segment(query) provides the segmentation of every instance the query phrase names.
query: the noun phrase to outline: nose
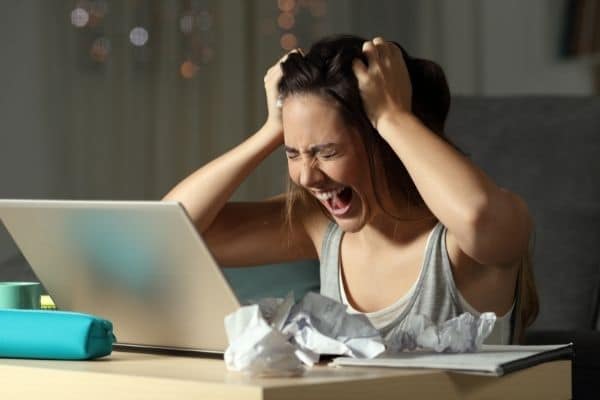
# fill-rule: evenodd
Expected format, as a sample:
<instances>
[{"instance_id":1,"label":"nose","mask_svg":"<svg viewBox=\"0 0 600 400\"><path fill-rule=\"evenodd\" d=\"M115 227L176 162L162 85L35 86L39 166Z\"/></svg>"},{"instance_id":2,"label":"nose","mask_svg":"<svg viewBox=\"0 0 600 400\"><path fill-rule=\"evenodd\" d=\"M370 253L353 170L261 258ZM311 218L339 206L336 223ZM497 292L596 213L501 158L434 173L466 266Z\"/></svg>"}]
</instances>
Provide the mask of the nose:
<instances>
[{"instance_id":1,"label":"nose","mask_svg":"<svg viewBox=\"0 0 600 400\"><path fill-rule=\"evenodd\" d=\"M300 173L300 177L299 181L301 185L307 187L316 186L317 183L322 180L324 175L322 171L321 171L315 158L307 157L302 163L302 165Z\"/></svg>"}]
</instances>

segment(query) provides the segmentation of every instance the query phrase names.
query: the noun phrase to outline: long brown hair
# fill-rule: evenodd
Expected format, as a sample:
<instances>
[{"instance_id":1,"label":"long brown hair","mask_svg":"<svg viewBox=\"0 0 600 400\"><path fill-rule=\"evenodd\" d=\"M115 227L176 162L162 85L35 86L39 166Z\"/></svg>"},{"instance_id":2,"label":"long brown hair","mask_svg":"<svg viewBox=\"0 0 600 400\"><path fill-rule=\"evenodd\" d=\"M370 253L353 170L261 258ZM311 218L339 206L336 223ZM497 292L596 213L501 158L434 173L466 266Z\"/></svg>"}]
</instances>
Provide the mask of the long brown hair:
<instances>
[{"instance_id":1,"label":"long brown hair","mask_svg":"<svg viewBox=\"0 0 600 400\"><path fill-rule=\"evenodd\" d=\"M533 256L535 245L535 227L531 235L527 252L521 259L517 280L516 293L516 301L515 308L513 312L513 333L512 342L516 344L521 344L525 343L525 329L535 321L539 312L539 299L533 269Z\"/></svg>"},{"instance_id":2,"label":"long brown hair","mask_svg":"<svg viewBox=\"0 0 600 400\"><path fill-rule=\"evenodd\" d=\"M339 110L344 122L358 134L366 150L372 182L377 182L376 164L379 159L386 174L383 184L391 191L399 192L409 206L419 208L425 205L422 198L404 165L393 150L372 125L365 112L357 82L352 69L352 61L357 58L368 64L368 60L361 50L365 39L350 35L337 35L324 38L313 44L308 53L304 57L299 53L291 53L282 65L283 74L278 87L281 98L299 94L311 94L316 95L328 101ZM431 130L450 143L444 136L444 126L450 104L450 92L442 69L434 62L409 56L400 44L396 44L403 53L411 81L412 91L411 111ZM293 211L295 202L320 204L311 194L288 178L288 185L286 209L286 220L289 226L293 223ZM378 190L374 190L377 202L383 210Z\"/></svg>"},{"instance_id":3,"label":"long brown hair","mask_svg":"<svg viewBox=\"0 0 600 400\"><path fill-rule=\"evenodd\" d=\"M292 95L316 95L329 102L338 109L344 121L361 139L367 154L371 179L374 185L377 181L377 161L384 167L384 184L390 191L403 197L409 207L419 208L426 206L412 179L399 157L372 125L364 109L357 80L352 69L353 59L359 59L368 66L368 61L361 48L366 39L351 35L336 35L324 38L313 44L307 54L290 53L285 62L281 64L283 75L278 85L279 93L282 99ZM443 69L435 62L410 56L401 45L394 43L401 49L408 71L412 88L411 111L424 125L458 151L465 154L445 137L445 124L450 106L450 91ZM525 327L534 321L538 308L538 299L530 263L523 262L520 269L518 282L520 303L521 308L518 313ZM291 228L294 218L295 203L320 207L328 218L332 218L317 199L304 188L297 185L288 177L286 204L286 225ZM374 189L376 200L384 211L397 220L401 219L383 208L378 191Z\"/></svg>"}]
</instances>

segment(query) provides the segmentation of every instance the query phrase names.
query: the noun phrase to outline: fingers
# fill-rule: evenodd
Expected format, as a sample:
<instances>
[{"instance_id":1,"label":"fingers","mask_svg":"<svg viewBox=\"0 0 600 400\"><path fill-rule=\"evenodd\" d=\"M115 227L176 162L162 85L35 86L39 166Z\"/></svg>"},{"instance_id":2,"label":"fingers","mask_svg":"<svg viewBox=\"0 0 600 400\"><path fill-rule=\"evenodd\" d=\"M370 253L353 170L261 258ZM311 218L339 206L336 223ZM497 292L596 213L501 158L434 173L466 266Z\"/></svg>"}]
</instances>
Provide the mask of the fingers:
<instances>
[{"instance_id":1,"label":"fingers","mask_svg":"<svg viewBox=\"0 0 600 400\"><path fill-rule=\"evenodd\" d=\"M362 48L363 52L367 57L371 65L371 61L378 62L389 59L392 54L391 43L385 41L382 37L378 36L373 39L374 40L364 42Z\"/></svg>"},{"instance_id":2,"label":"fingers","mask_svg":"<svg viewBox=\"0 0 600 400\"><path fill-rule=\"evenodd\" d=\"M378 53L380 59L385 59L383 58L389 57L389 43L385 41L382 37L379 36L375 38L372 41Z\"/></svg>"},{"instance_id":3,"label":"fingers","mask_svg":"<svg viewBox=\"0 0 600 400\"><path fill-rule=\"evenodd\" d=\"M384 38L379 36L371 40L363 42L362 50L366 57L368 62L368 67L359 59L355 59L352 66L355 74L360 83L366 76L369 70L374 69L388 68L393 63L392 59L398 56L395 51L396 46L391 42L386 42Z\"/></svg>"},{"instance_id":4,"label":"fingers","mask_svg":"<svg viewBox=\"0 0 600 400\"><path fill-rule=\"evenodd\" d=\"M382 47L386 44L385 43L382 37L377 37L371 41L366 41L363 43L362 50L367 59L368 67L358 58L353 61L352 68L359 82L363 81L366 77L369 69L376 68L379 63L383 54L384 55Z\"/></svg>"},{"instance_id":5,"label":"fingers","mask_svg":"<svg viewBox=\"0 0 600 400\"><path fill-rule=\"evenodd\" d=\"M291 53L298 53L302 56L304 57L304 54L301 48L295 48L284 55L279 61L281 63L285 62Z\"/></svg>"},{"instance_id":6,"label":"fingers","mask_svg":"<svg viewBox=\"0 0 600 400\"><path fill-rule=\"evenodd\" d=\"M353 60L352 67L355 75L359 83L365 78L368 73L368 71L367 67L363 62L363 61L357 58Z\"/></svg>"},{"instance_id":7,"label":"fingers","mask_svg":"<svg viewBox=\"0 0 600 400\"><path fill-rule=\"evenodd\" d=\"M379 54L378 49L377 49L372 41L368 41L364 42L362 47L362 51L365 55L367 58L369 66L370 65L376 62L379 58Z\"/></svg>"},{"instance_id":8,"label":"fingers","mask_svg":"<svg viewBox=\"0 0 600 400\"><path fill-rule=\"evenodd\" d=\"M302 56L304 57L304 53L302 49L300 48L296 48L283 55L275 64L270 67L263 79L265 83L266 83L269 78L269 76L274 74L277 75L281 75L281 69L280 65L286 61L290 54L294 53L298 53Z\"/></svg>"}]
</instances>

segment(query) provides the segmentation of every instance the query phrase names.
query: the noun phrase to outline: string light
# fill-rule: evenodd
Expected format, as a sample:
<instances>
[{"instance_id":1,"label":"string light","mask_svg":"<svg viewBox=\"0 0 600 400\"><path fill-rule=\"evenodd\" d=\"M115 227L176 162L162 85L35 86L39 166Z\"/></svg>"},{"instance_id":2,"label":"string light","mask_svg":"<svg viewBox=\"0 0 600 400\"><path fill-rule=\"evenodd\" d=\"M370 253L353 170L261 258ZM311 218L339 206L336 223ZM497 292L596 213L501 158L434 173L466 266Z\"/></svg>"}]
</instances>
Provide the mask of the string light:
<instances>
[{"instance_id":1,"label":"string light","mask_svg":"<svg viewBox=\"0 0 600 400\"><path fill-rule=\"evenodd\" d=\"M101 19L105 17L105 16L108 12L108 5L106 1L107 0L96 0L89 3L89 11L92 16L96 18Z\"/></svg>"},{"instance_id":2,"label":"string light","mask_svg":"<svg viewBox=\"0 0 600 400\"><path fill-rule=\"evenodd\" d=\"M189 37L185 39L188 57L180 62L179 71L183 78L190 79L197 75L201 65L207 65L214 59L216 50L213 43L215 39L214 27L215 21L214 12L204 9L205 1L191 0L179 19L174 15L175 23L179 23L179 31ZM91 28L90 32L98 37L91 44L89 48L89 55L95 62L104 63L109 59L112 50L113 40L118 44L117 40L123 40L126 36L120 33L109 39L106 35L106 29L101 25L108 14L110 1L104 0L75 0L75 6L69 10L70 23L77 28ZM151 48L146 46L150 38L150 30L146 27L137 25L128 30L128 40L134 47L133 53L135 58L147 62ZM296 0L281 0L282 10L292 11L296 6ZM293 15L286 15L282 26L292 27L295 22ZM271 21L270 28L274 33L277 26ZM139 11L140 7L134 7Z\"/></svg>"},{"instance_id":3,"label":"string light","mask_svg":"<svg viewBox=\"0 0 600 400\"><path fill-rule=\"evenodd\" d=\"M191 33L193 29L194 19L192 15L188 14L184 15L180 18L180 30L185 34L189 34Z\"/></svg>"},{"instance_id":4,"label":"string light","mask_svg":"<svg viewBox=\"0 0 600 400\"><path fill-rule=\"evenodd\" d=\"M129 38L131 43L136 46L141 46L145 45L148 40L149 36L148 32L145 28L141 27L134 27L130 32Z\"/></svg>"},{"instance_id":5,"label":"string light","mask_svg":"<svg viewBox=\"0 0 600 400\"><path fill-rule=\"evenodd\" d=\"M200 65L207 65L213 60L215 52L211 44L215 39L213 30L214 20L213 13L208 10L202 8L203 2L197 1L192 1L179 19L179 27L182 33L187 36L185 40L187 57L180 65L179 72L184 79L192 79L197 74L200 69Z\"/></svg>"},{"instance_id":6,"label":"string light","mask_svg":"<svg viewBox=\"0 0 600 400\"><path fill-rule=\"evenodd\" d=\"M278 19L278 23L279 27L283 29L288 30L292 29L295 23L295 18L293 14L289 12L283 12L279 15Z\"/></svg>"},{"instance_id":7,"label":"string light","mask_svg":"<svg viewBox=\"0 0 600 400\"><path fill-rule=\"evenodd\" d=\"M296 1L294 0L278 0L278 8L283 12L292 12L296 6Z\"/></svg>"},{"instance_id":8,"label":"string light","mask_svg":"<svg viewBox=\"0 0 600 400\"><path fill-rule=\"evenodd\" d=\"M299 37L294 30L300 20L307 17L311 22L308 30L316 37L320 37L327 33L328 29L328 24L322 19L328 14L328 5L326 0L277 0L277 6L279 11L279 15L276 19L278 27L281 29L281 35L279 39L282 49L288 51L298 46L300 41ZM261 33L266 34L270 34L266 21L261 27Z\"/></svg>"},{"instance_id":9,"label":"string light","mask_svg":"<svg viewBox=\"0 0 600 400\"><path fill-rule=\"evenodd\" d=\"M87 26L93 28L100 25L108 12L108 3L104 0L93 0L89 1L85 0L80 2L82 8L85 8L89 15L89 20Z\"/></svg>"},{"instance_id":10,"label":"string light","mask_svg":"<svg viewBox=\"0 0 600 400\"><path fill-rule=\"evenodd\" d=\"M181 64L180 71L181 75L186 79L190 79L194 77L198 71L199 67L191 61L187 60Z\"/></svg>"},{"instance_id":11,"label":"string light","mask_svg":"<svg viewBox=\"0 0 600 400\"><path fill-rule=\"evenodd\" d=\"M70 15L71 23L75 26L79 28L82 28L86 26L89 20L89 15L87 11L84 9L79 7L72 10L72 11Z\"/></svg>"},{"instance_id":12,"label":"string light","mask_svg":"<svg viewBox=\"0 0 600 400\"><path fill-rule=\"evenodd\" d=\"M286 50L291 50L297 47L298 42L296 37L294 34L290 33L286 33L281 36L280 43L281 47Z\"/></svg>"},{"instance_id":13,"label":"string light","mask_svg":"<svg viewBox=\"0 0 600 400\"><path fill-rule=\"evenodd\" d=\"M277 25L284 31L280 38L280 45L285 50L290 50L298 46L298 40L295 34L289 31L294 28L296 21L295 15L298 9L296 0L277 0L278 9L281 11L277 19Z\"/></svg>"},{"instance_id":14,"label":"string light","mask_svg":"<svg viewBox=\"0 0 600 400\"><path fill-rule=\"evenodd\" d=\"M105 62L110 54L111 48L111 44L109 39L105 37L100 37L95 40L92 45L90 51L90 55L94 61L101 62Z\"/></svg>"}]
</instances>

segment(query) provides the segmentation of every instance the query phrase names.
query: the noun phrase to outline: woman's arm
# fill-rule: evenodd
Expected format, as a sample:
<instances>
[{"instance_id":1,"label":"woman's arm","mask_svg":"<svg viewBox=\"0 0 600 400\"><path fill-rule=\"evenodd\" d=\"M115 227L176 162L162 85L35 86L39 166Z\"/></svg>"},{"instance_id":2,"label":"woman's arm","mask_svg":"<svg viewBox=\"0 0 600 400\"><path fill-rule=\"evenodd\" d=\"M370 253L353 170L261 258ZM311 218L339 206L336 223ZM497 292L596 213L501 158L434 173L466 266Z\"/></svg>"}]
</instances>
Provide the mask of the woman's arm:
<instances>
[{"instance_id":1,"label":"woman's arm","mask_svg":"<svg viewBox=\"0 0 600 400\"><path fill-rule=\"evenodd\" d=\"M468 159L431 131L414 116L403 112L392 112L380 118L377 129L403 162L427 206L455 237L459 247L468 255L480 264L489 265L499 265L508 264L525 254L532 226L532 222L525 202L517 195L496 185L486 174Z\"/></svg>"},{"instance_id":2,"label":"woman's arm","mask_svg":"<svg viewBox=\"0 0 600 400\"><path fill-rule=\"evenodd\" d=\"M524 201L516 195L497 186L485 173L420 122L410 111L412 92L409 75L400 48L376 37L372 42L365 42L363 49L369 61L368 69L361 61L355 61L354 68L365 107L371 122L403 162L427 206L448 229L464 253L480 264L489 265L508 265L525 254L532 225L531 217Z\"/></svg>"},{"instance_id":3,"label":"woman's arm","mask_svg":"<svg viewBox=\"0 0 600 400\"><path fill-rule=\"evenodd\" d=\"M163 199L179 201L187 211L199 232L204 233L210 225L237 188L258 165L282 143L283 137L279 126L267 123L261 129L238 146L197 170L174 187Z\"/></svg>"},{"instance_id":4,"label":"woman's arm","mask_svg":"<svg viewBox=\"0 0 600 400\"><path fill-rule=\"evenodd\" d=\"M285 195L258 202L227 202L234 191L264 158L280 145L281 140L276 127L266 124L263 128L237 147L209 163L186 178L167 194L163 200L172 200L179 201L187 211L198 231L201 232L212 254L220 266L248 266L317 258L316 250L303 222L309 213L299 209L295 214L300 220L289 229L285 226Z\"/></svg>"},{"instance_id":5,"label":"woman's arm","mask_svg":"<svg viewBox=\"0 0 600 400\"><path fill-rule=\"evenodd\" d=\"M269 69L264 78L268 109L268 118L262 128L242 143L199 169L175 186L162 200L179 201L184 207L198 230L203 236L214 257L221 266L239 266L281 262L299 259L316 258L316 252L303 222L310 220L308 211L298 210L295 214L299 219L290 229L286 229L284 216L285 204L285 196L280 196L263 202L245 202L233 203L228 201L238 187L264 159L283 143L283 132L280 109L276 106L277 84L281 77L280 63L285 59L286 55Z\"/></svg>"}]
</instances>

